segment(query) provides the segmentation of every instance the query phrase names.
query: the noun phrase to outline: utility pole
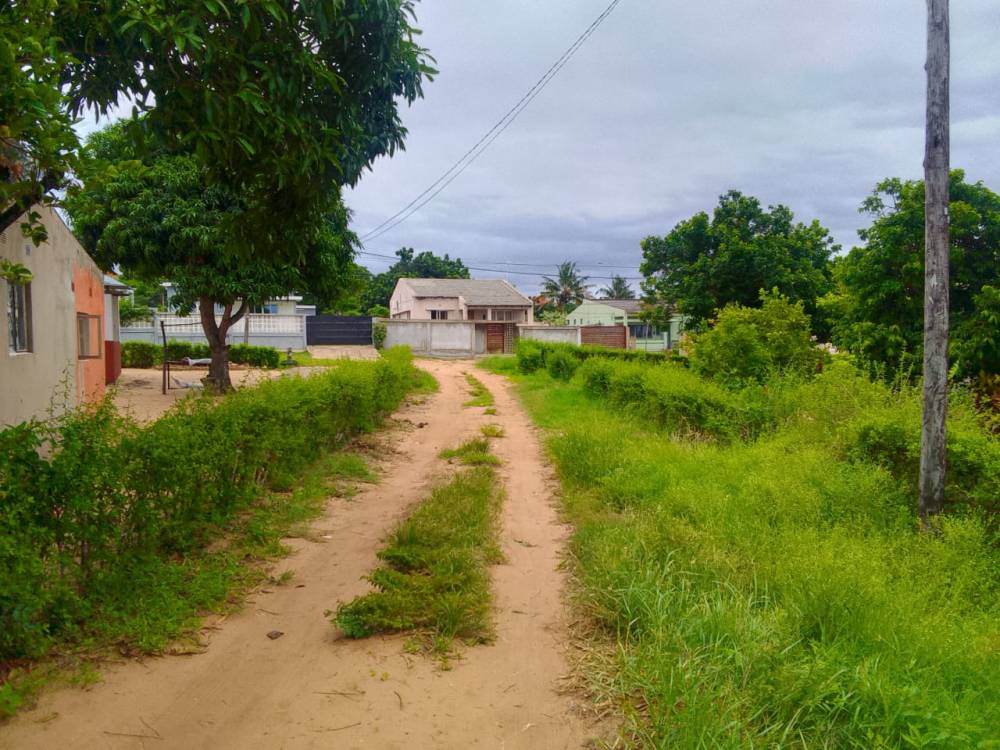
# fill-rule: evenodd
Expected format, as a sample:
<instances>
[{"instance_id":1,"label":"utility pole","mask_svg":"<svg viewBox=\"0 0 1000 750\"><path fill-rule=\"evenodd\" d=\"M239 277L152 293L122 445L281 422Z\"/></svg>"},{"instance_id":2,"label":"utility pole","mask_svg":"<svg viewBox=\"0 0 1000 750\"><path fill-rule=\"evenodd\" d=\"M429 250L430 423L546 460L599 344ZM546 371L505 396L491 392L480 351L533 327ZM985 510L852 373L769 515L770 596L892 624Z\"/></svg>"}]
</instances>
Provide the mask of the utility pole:
<instances>
[{"instance_id":1,"label":"utility pole","mask_svg":"<svg viewBox=\"0 0 1000 750\"><path fill-rule=\"evenodd\" d=\"M927 0L928 13L926 134L924 167L925 177L925 280L924 303L923 407L919 488L919 514L925 526L929 525L929 519L943 509L946 468L946 441L949 304L949 210L950 126L949 69L950 63L949 0Z\"/></svg>"}]
</instances>

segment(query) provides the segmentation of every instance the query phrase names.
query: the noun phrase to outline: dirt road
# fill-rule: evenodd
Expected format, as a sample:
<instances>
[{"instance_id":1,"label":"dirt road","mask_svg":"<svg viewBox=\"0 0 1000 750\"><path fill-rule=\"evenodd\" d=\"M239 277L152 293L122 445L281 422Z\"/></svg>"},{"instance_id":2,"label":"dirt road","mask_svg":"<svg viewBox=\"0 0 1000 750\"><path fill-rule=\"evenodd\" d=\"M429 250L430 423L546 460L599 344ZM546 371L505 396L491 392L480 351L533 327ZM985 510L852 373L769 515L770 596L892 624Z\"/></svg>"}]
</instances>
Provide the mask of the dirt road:
<instances>
[{"instance_id":1,"label":"dirt road","mask_svg":"<svg viewBox=\"0 0 1000 750\"><path fill-rule=\"evenodd\" d=\"M430 748L580 748L595 731L582 717L575 699L561 690L568 669L564 653L569 639L560 595L563 582L557 568L566 530L558 522L537 435L502 378L479 372L468 362L428 362L423 365L439 379L441 391L423 403L405 407L396 417L413 424L392 434L399 450L384 463L382 480L349 500L331 500L326 515L315 524L315 542L291 540L296 551L277 567L295 570L294 585L256 593L243 611L206 634L210 642L205 653L128 662L104 668L104 681L87 689L61 689L44 694L38 707L0 728L0 748L145 748L182 749L317 748L415 749ZM477 433L481 424L501 423L507 436L494 442L508 496L503 515L502 543L508 562L495 568L497 641L493 645L465 648L451 671L441 671L430 658L405 654L403 636L355 641L340 638L323 611L368 589L361 577L373 569L382 537L423 497L444 466L436 453ZM485 416L482 409L461 406L467 398L464 372L473 372L494 393L498 416ZM285 636L269 641L267 632L281 630Z\"/></svg>"}]
</instances>

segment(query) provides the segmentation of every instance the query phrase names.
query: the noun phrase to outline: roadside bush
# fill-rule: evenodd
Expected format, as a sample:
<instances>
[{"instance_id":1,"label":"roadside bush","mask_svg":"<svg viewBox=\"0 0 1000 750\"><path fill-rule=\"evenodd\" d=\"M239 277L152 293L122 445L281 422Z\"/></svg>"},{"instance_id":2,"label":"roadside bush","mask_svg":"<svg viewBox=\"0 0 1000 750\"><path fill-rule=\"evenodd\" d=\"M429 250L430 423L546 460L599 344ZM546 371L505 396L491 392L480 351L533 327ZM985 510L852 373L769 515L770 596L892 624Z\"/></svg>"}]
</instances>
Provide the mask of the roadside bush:
<instances>
[{"instance_id":1,"label":"roadside bush","mask_svg":"<svg viewBox=\"0 0 1000 750\"><path fill-rule=\"evenodd\" d=\"M162 364L162 347L149 342L139 341L127 341L122 343L121 351L122 355L122 366L128 368L151 368Z\"/></svg>"},{"instance_id":2,"label":"roadside bush","mask_svg":"<svg viewBox=\"0 0 1000 750\"><path fill-rule=\"evenodd\" d=\"M195 359L209 358L212 355L208 345L206 344L178 340L168 340L166 347L166 355L169 360L176 361L188 358Z\"/></svg>"},{"instance_id":3,"label":"roadside bush","mask_svg":"<svg viewBox=\"0 0 1000 750\"><path fill-rule=\"evenodd\" d=\"M731 386L740 386L755 382L760 383L777 374L790 374L808 376L814 374L822 360L822 354L812 343L810 335L810 320L801 303L792 303L785 297L775 292L769 293L761 292L762 308L748 308L737 304L725 306L711 329L692 338L690 357L691 368L700 374Z\"/></svg>"},{"instance_id":4,"label":"roadside bush","mask_svg":"<svg viewBox=\"0 0 1000 750\"><path fill-rule=\"evenodd\" d=\"M266 347L241 344L231 345L229 352L229 359L231 363L244 364L255 367L274 369L280 366L281 356L279 350L272 347Z\"/></svg>"},{"instance_id":5,"label":"roadside bush","mask_svg":"<svg viewBox=\"0 0 1000 750\"><path fill-rule=\"evenodd\" d=\"M580 363L580 361L569 353L564 351L554 351L547 357L546 368L549 374L554 378L567 381L571 379Z\"/></svg>"},{"instance_id":6,"label":"roadside bush","mask_svg":"<svg viewBox=\"0 0 1000 750\"><path fill-rule=\"evenodd\" d=\"M610 388L611 380L615 367L614 363L608 360L600 358L591 358L582 363L577 373L582 380L586 391L592 396L604 397L608 395Z\"/></svg>"},{"instance_id":7,"label":"roadside bush","mask_svg":"<svg viewBox=\"0 0 1000 750\"><path fill-rule=\"evenodd\" d=\"M384 347L387 334L387 326L385 322L381 321L376 321L373 326L373 344L375 348L380 350ZM386 315L388 315L388 311L386 311Z\"/></svg>"},{"instance_id":8,"label":"roadside bush","mask_svg":"<svg viewBox=\"0 0 1000 750\"><path fill-rule=\"evenodd\" d=\"M216 399L207 396L187 398L157 421L143 427L118 414L110 401L69 413L50 424L26 423L0 432L0 660L37 656L54 641L72 642L97 631L117 607L140 606L123 600L125 590L143 596L140 571L148 570L151 561L195 551L214 538L265 489L287 488L308 464L355 433L373 429L417 381L409 350L391 349L374 362L346 361L307 378L286 377Z\"/></svg>"},{"instance_id":9,"label":"roadside bush","mask_svg":"<svg viewBox=\"0 0 1000 750\"><path fill-rule=\"evenodd\" d=\"M516 352L516 357L518 365L518 369L523 373L528 374L535 372L543 366L543 352L541 347L536 341L523 339L518 341Z\"/></svg>"}]
</instances>

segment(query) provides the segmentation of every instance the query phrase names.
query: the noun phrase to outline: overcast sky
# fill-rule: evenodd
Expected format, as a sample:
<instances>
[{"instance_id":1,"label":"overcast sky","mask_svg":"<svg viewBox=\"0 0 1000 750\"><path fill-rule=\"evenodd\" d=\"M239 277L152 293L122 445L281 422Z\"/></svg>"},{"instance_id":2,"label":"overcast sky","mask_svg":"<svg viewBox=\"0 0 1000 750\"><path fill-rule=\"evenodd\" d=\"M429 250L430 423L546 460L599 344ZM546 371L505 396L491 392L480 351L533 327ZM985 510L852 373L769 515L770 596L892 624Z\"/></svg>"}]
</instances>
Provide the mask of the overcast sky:
<instances>
[{"instance_id":1,"label":"overcast sky","mask_svg":"<svg viewBox=\"0 0 1000 750\"><path fill-rule=\"evenodd\" d=\"M799 220L819 219L847 250L866 219L856 209L878 180L890 176L920 178L923 149L925 2L913 0L623 0L611 16L523 114L465 173L411 219L368 244L367 251L390 255L402 245L459 256L470 266L499 267L499 262L549 264L576 259L592 276L638 275L639 241L648 234L663 234L694 212L712 209L721 193L732 188L757 196L765 204L789 204ZM425 88L425 98L401 112L410 132L405 151L379 161L347 197L359 234L371 229L404 206L446 170L518 100L607 5L609 0L426 0L417 4L423 43L436 58L440 74ZM1000 191L1000 8L995 0L963 0L952 4L952 164ZM537 290L539 278L512 274L507 277L528 293ZM360 256L373 271L385 270L390 261Z\"/></svg>"}]
</instances>

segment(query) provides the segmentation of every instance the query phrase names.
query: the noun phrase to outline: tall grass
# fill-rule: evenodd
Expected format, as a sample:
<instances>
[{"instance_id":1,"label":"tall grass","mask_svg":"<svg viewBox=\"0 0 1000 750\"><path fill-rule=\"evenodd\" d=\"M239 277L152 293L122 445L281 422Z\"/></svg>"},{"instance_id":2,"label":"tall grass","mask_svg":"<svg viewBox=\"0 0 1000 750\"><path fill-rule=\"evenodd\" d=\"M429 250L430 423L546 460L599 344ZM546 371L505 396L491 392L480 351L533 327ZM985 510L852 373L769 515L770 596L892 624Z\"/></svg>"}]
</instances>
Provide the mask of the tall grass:
<instances>
[{"instance_id":1,"label":"tall grass","mask_svg":"<svg viewBox=\"0 0 1000 750\"><path fill-rule=\"evenodd\" d=\"M774 382L759 391L733 394L734 405L748 398L766 413L766 428L754 440L708 440L635 404L624 411L609 390L596 389L585 371L568 385L541 373L517 377L522 398L537 421L551 432L548 444L563 483L566 508L576 527L572 543L583 603L616 647L591 675L594 689L625 709L627 734L641 746L672 748L1000 748L1000 551L982 499L998 490L992 476L997 449L957 398L952 429L970 476L976 476L978 500L956 504L936 535L917 531L908 443L920 420L916 394L867 381L845 365L837 364L815 380ZM696 402L705 386L670 368L658 366L654 382L677 376L670 388ZM874 441L865 424L897 426L877 433L896 436ZM627 368L611 376L636 377Z\"/></svg>"}]
</instances>

